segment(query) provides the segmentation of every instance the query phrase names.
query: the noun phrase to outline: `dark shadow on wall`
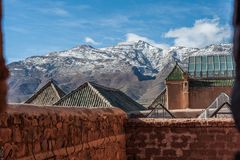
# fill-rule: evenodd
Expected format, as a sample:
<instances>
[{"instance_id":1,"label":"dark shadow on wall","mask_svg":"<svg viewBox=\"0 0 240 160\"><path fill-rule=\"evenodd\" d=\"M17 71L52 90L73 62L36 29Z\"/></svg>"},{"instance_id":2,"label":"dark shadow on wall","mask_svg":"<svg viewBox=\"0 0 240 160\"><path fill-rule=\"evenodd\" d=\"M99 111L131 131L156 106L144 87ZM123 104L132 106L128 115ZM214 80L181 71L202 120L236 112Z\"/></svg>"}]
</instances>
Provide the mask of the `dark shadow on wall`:
<instances>
[{"instance_id":1,"label":"dark shadow on wall","mask_svg":"<svg viewBox=\"0 0 240 160\"><path fill-rule=\"evenodd\" d=\"M5 61L3 55L3 44L2 27L2 1L0 0L0 112L3 112L6 108L7 100L6 102L7 88L6 80L8 77L9 73L7 68L5 64Z\"/></svg>"}]
</instances>

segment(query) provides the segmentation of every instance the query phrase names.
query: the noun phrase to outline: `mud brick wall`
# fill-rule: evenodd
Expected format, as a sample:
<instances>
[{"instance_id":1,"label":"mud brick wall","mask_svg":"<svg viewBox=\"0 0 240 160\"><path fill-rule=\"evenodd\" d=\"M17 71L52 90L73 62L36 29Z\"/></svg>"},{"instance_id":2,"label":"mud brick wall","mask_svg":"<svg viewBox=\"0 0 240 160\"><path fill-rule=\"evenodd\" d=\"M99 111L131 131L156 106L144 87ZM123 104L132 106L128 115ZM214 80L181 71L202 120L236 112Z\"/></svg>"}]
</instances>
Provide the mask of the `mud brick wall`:
<instances>
[{"instance_id":1,"label":"mud brick wall","mask_svg":"<svg viewBox=\"0 0 240 160\"><path fill-rule=\"evenodd\" d=\"M124 122L125 124L126 117L125 113L118 109L90 109L50 107L40 107L28 105L10 105L6 112L0 114L0 159L9 160L19 159L22 160L45 160L49 159L53 160L78 160L82 159L87 160L110 160L114 159L117 160L126 160Z\"/></svg>"},{"instance_id":2,"label":"mud brick wall","mask_svg":"<svg viewBox=\"0 0 240 160\"><path fill-rule=\"evenodd\" d=\"M232 87L230 86L220 86L216 87L193 87L189 89L189 108L198 109L204 109L210 105L215 100L217 96L223 92L230 96L232 91Z\"/></svg>"},{"instance_id":3,"label":"mud brick wall","mask_svg":"<svg viewBox=\"0 0 240 160\"><path fill-rule=\"evenodd\" d=\"M234 122L230 119L215 119L203 120L199 119L191 120L192 119L184 120L172 120L150 119L130 119L126 125L126 131L127 139L126 146L127 150L126 152L128 160L229 160L233 159L236 150L240 150L240 134L234 127Z\"/></svg>"}]
</instances>

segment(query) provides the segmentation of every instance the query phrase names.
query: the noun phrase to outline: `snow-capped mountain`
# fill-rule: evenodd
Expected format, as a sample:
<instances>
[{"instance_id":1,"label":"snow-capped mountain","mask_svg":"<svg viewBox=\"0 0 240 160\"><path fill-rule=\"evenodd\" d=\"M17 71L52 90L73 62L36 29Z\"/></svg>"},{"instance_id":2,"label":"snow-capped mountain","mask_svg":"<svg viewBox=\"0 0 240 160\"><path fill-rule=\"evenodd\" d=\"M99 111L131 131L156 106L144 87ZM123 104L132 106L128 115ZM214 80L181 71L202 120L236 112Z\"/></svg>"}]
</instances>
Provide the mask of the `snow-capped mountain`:
<instances>
[{"instance_id":1,"label":"snow-capped mountain","mask_svg":"<svg viewBox=\"0 0 240 160\"><path fill-rule=\"evenodd\" d=\"M66 92L68 92L78 86L85 81L94 81L98 83L123 90L134 99L145 99L142 96L147 94L151 87L157 87L159 92L160 92L162 86L154 86L153 84L157 81L162 82L165 77L160 75L168 68L172 66L174 61L184 62L190 56L213 54L230 54L232 51L232 44L211 45L203 48L171 47L166 51L151 45L143 41L122 43L115 46L98 49L88 45L81 45L65 51L55 52L50 53L44 56L36 56L30 57L22 61L14 62L8 65L11 75L9 82L9 98L10 102L19 102L25 100L45 81L51 78L55 79ZM152 99L153 99L158 95L153 95Z\"/></svg>"}]
</instances>

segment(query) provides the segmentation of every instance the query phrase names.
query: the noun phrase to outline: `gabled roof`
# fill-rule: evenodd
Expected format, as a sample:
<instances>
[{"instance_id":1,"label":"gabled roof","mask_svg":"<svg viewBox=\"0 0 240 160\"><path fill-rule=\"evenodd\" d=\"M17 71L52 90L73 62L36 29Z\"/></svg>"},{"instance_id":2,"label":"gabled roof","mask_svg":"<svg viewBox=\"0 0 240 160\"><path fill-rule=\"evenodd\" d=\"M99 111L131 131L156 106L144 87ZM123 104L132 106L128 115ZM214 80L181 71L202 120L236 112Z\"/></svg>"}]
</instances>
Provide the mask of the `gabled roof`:
<instances>
[{"instance_id":1,"label":"gabled roof","mask_svg":"<svg viewBox=\"0 0 240 160\"><path fill-rule=\"evenodd\" d=\"M43 105L52 105L59 100L65 95L64 91L61 90L56 84L53 80L50 80L31 97L24 103L30 104Z\"/></svg>"},{"instance_id":2,"label":"gabled roof","mask_svg":"<svg viewBox=\"0 0 240 160\"><path fill-rule=\"evenodd\" d=\"M170 73L167 77L166 80L183 80L184 79L184 75L186 74L183 69L179 66L177 62L176 63L174 67Z\"/></svg>"},{"instance_id":3,"label":"gabled roof","mask_svg":"<svg viewBox=\"0 0 240 160\"><path fill-rule=\"evenodd\" d=\"M163 104L161 105L166 105L166 88L164 88L158 96L151 104L148 108L149 109L153 109L154 108L158 105Z\"/></svg>"},{"instance_id":4,"label":"gabled roof","mask_svg":"<svg viewBox=\"0 0 240 160\"><path fill-rule=\"evenodd\" d=\"M125 111L126 112L143 110L146 108L136 102L121 91L116 89L105 87L91 82L87 82L82 85L64 97L56 103L55 104L55 105L64 106L69 106L90 107L117 107Z\"/></svg>"},{"instance_id":5,"label":"gabled roof","mask_svg":"<svg viewBox=\"0 0 240 160\"><path fill-rule=\"evenodd\" d=\"M161 104L158 104L158 105L154 107L150 113L145 116L148 118L175 118L175 116L166 108Z\"/></svg>"},{"instance_id":6,"label":"gabled roof","mask_svg":"<svg viewBox=\"0 0 240 160\"><path fill-rule=\"evenodd\" d=\"M228 95L224 93L221 93L212 103L209 107L208 107L200 114L198 118L204 118L221 117L231 117L232 115L230 108L230 99Z\"/></svg>"},{"instance_id":7,"label":"gabled roof","mask_svg":"<svg viewBox=\"0 0 240 160\"><path fill-rule=\"evenodd\" d=\"M213 112L210 116L212 119L212 117L221 118L232 117L232 114L230 106L231 106L230 103L226 102L224 103Z\"/></svg>"}]
</instances>

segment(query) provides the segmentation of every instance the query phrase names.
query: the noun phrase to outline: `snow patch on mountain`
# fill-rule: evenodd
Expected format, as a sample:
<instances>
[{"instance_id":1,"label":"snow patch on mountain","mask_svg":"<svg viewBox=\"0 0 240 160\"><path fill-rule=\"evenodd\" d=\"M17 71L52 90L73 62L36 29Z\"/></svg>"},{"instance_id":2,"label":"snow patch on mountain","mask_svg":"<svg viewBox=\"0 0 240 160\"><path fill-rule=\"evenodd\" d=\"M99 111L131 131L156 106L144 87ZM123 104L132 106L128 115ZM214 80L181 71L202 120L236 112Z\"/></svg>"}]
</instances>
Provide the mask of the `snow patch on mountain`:
<instances>
[{"instance_id":1,"label":"snow patch on mountain","mask_svg":"<svg viewBox=\"0 0 240 160\"><path fill-rule=\"evenodd\" d=\"M119 76L124 75L124 76L128 75L128 79L130 74L135 75L139 81L153 80L161 74L167 72L163 70L170 67L166 66L173 66L175 60L182 64L186 63L189 56L211 55L216 54L232 54L232 44L215 44L202 48L190 48L179 46L170 47L169 49L165 50L154 46L146 42L139 40L141 41L133 42L121 43L115 46L100 48L95 48L89 45L80 45L68 50L48 53L44 56L35 56L27 58L24 60L11 63L8 65L11 75L9 82L10 86L10 95L14 97L17 89L20 96L24 90L29 89L27 84L24 82L32 83L30 89L27 93L33 92L34 87L38 86L42 79L48 79L54 77L62 77L64 82L72 77L81 79L81 77L88 77L87 79L94 80L98 75L103 78L101 75L106 74L115 74ZM126 90L130 92L132 88L121 86ZM141 91L137 97L141 96L145 93ZM108 81L113 77L106 77L106 81ZM137 88L142 86L133 86ZM118 80L122 80L118 76ZM125 76L123 79L127 79ZM146 83L145 90L147 85Z\"/></svg>"},{"instance_id":2,"label":"snow patch on mountain","mask_svg":"<svg viewBox=\"0 0 240 160\"><path fill-rule=\"evenodd\" d=\"M197 48L190 48L178 46L169 48L166 55L163 53L163 49L153 46L146 42L139 40L141 41L135 42L121 43L115 46L97 49L91 46L87 45L81 45L65 51L55 52L50 53L45 56L37 56L29 57L23 61L15 62L8 65L14 75L14 71L23 70L37 70L43 72L50 72L56 70L69 70L68 75L72 72L83 72L91 70L93 72L110 72L128 70L128 71L132 69L132 67L137 68L142 75L149 76L156 76L163 68L163 67L174 59L176 61L182 61L190 56L220 54L231 54L232 50L232 44L227 44L211 45L201 49ZM17 66L13 65L17 63Z\"/></svg>"}]
</instances>

